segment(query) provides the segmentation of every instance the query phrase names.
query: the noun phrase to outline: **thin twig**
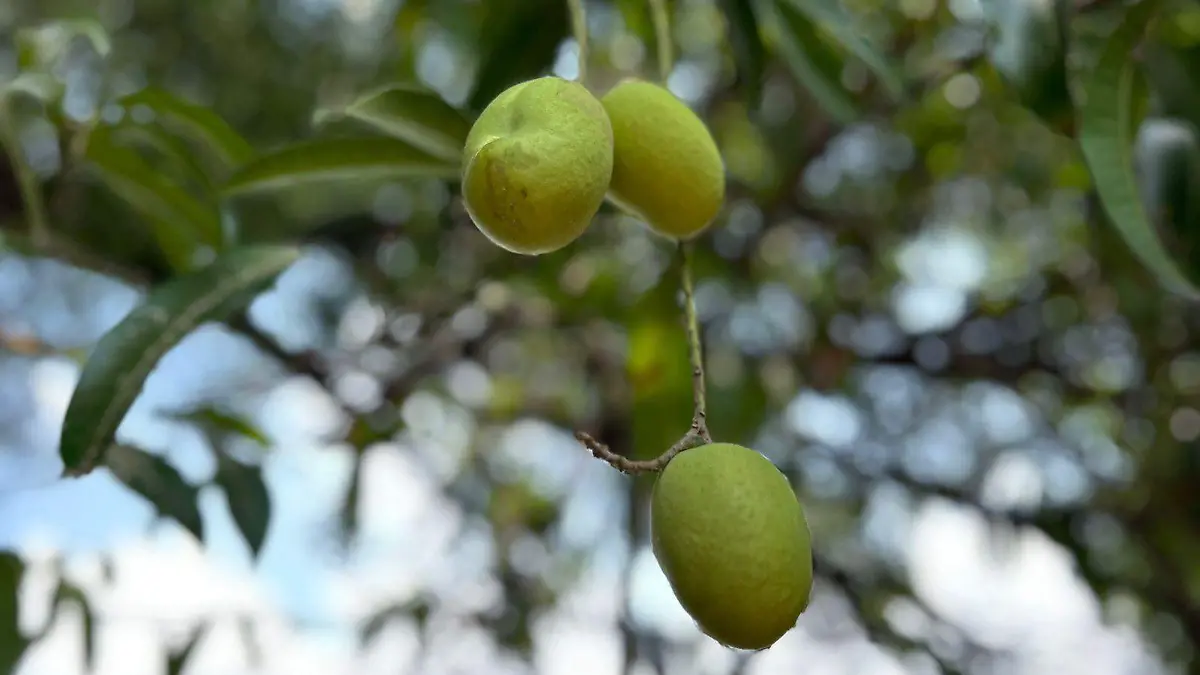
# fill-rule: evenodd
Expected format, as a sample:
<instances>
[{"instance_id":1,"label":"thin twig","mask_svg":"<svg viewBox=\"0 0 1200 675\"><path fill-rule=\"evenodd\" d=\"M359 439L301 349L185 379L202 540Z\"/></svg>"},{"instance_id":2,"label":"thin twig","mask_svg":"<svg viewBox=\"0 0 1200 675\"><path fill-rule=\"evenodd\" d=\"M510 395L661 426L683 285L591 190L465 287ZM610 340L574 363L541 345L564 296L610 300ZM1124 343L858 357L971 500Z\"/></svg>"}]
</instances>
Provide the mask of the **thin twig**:
<instances>
[{"instance_id":1,"label":"thin twig","mask_svg":"<svg viewBox=\"0 0 1200 675\"><path fill-rule=\"evenodd\" d=\"M667 0L649 0L655 34L657 50L657 58L661 81L665 85L673 68L673 53L669 10L667 6Z\"/></svg>"},{"instance_id":2,"label":"thin twig","mask_svg":"<svg viewBox=\"0 0 1200 675\"><path fill-rule=\"evenodd\" d=\"M683 301L692 378L693 398L693 415L690 427L682 438L653 460L632 460L614 452L605 444L583 431L576 431L575 438L588 449L593 456L604 461L617 470L629 474L639 474L661 471L676 456L681 452L713 442L707 424L705 372L701 336L695 303L692 264L691 242L682 242L679 246Z\"/></svg>"},{"instance_id":3,"label":"thin twig","mask_svg":"<svg viewBox=\"0 0 1200 675\"><path fill-rule=\"evenodd\" d=\"M588 29L585 5L585 0L567 0L571 16L573 32L578 51L578 82L586 85L587 71L587 63L589 50L588 43Z\"/></svg>"},{"instance_id":4,"label":"thin twig","mask_svg":"<svg viewBox=\"0 0 1200 675\"><path fill-rule=\"evenodd\" d=\"M681 265L681 280L693 390L693 417L691 430L707 443L712 441L707 425L706 384L702 343L696 307L692 267L692 242L681 242L679 246Z\"/></svg>"}]
</instances>

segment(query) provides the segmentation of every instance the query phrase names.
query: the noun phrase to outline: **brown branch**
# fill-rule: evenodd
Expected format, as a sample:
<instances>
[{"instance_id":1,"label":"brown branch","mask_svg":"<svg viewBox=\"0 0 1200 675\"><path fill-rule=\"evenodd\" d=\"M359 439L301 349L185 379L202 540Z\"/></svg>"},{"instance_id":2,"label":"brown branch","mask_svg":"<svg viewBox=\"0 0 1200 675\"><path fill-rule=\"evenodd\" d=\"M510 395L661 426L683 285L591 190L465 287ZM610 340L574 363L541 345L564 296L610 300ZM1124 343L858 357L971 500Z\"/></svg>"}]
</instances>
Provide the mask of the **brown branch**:
<instances>
[{"instance_id":1,"label":"brown branch","mask_svg":"<svg viewBox=\"0 0 1200 675\"><path fill-rule=\"evenodd\" d=\"M694 296L692 242L680 242L679 247L681 266L681 282L693 391L693 414L690 427L683 437L655 459L649 460L633 460L615 453L605 444L583 431L576 431L575 438L590 451L593 456L604 461L614 468L626 474L641 474L661 471L678 454L689 449L713 442L707 423L705 372L701 337Z\"/></svg>"}]
</instances>

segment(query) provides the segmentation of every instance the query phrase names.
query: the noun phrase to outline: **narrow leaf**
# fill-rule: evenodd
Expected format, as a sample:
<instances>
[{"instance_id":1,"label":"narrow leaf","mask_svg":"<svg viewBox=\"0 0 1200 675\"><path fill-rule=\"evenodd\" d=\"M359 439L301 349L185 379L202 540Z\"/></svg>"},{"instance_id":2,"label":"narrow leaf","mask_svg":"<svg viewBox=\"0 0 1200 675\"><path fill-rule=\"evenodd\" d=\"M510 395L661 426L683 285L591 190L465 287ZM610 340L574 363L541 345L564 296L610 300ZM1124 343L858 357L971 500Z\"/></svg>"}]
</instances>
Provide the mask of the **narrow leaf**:
<instances>
[{"instance_id":1,"label":"narrow leaf","mask_svg":"<svg viewBox=\"0 0 1200 675\"><path fill-rule=\"evenodd\" d=\"M244 307L300 256L297 248L283 246L260 246L231 250L200 270L173 279L151 291L147 298L99 341L85 366L68 407L61 434L60 451L65 467L65 475L76 476L88 473L101 461L104 453L113 442L117 428L140 392L144 382L163 355L189 333L204 322L221 320Z\"/></svg>"},{"instance_id":2,"label":"narrow leaf","mask_svg":"<svg viewBox=\"0 0 1200 675\"><path fill-rule=\"evenodd\" d=\"M343 110L322 110L314 116L318 125L328 119L343 116L358 120L411 145L435 157L452 162L459 162L471 124L466 115L446 102L436 93L416 86L402 84L387 87L365 94Z\"/></svg>"},{"instance_id":3,"label":"narrow leaf","mask_svg":"<svg viewBox=\"0 0 1200 675\"><path fill-rule=\"evenodd\" d=\"M23 95L41 104L46 105L59 98L64 90L64 85L57 79L47 73L25 72L0 84L0 95L4 98L14 98L18 95Z\"/></svg>"},{"instance_id":4,"label":"narrow leaf","mask_svg":"<svg viewBox=\"0 0 1200 675\"><path fill-rule=\"evenodd\" d=\"M752 105L757 105L761 96L765 56L765 50L759 30L758 20L754 12L751 0L720 0L720 6L725 16L729 31L729 38L741 88Z\"/></svg>"},{"instance_id":5,"label":"narrow leaf","mask_svg":"<svg viewBox=\"0 0 1200 675\"><path fill-rule=\"evenodd\" d=\"M844 64L841 56L819 38L815 24L788 2L775 3L767 0L759 4L763 17L770 20L769 26L774 28L775 47L789 69L800 85L809 91L819 105L836 121L842 124L850 123L859 116L857 105L852 96L841 86L840 79Z\"/></svg>"},{"instance_id":6,"label":"narrow leaf","mask_svg":"<svg viewBox=\"0 0 1200 675\"><path fill-rule=\"evenodd\" d=\"M181 179L191 181L210 193L214 188L213 182L208 173L188 144L159 125L143 124L126 121L110 128L114 140L122 144L141 146L152 150L168 162Z\"/></svg>"},{"instance_id":7,"label":"narrow leaf","mask_svg":"<svg viewBox=\"0 0 1200 675\"><path fill-rule=\"evenodd\" d=\"M222 118L209 108L187 101L161 89L150 87L123 98L120 102L127 108L142 105L150 109L164 125L176 127L212 150L228 168L233 168L251 159L255 154L252 146Z\"/></svg>"},{"instance_id":8,"label":"narrow leaf","mask_svg":"<svg viewBox=\"0 0 1200 675\"><path fill-rule=\"evenodd\" d=\"M206 432L220 432L240 436L248 439L263 447L267 447L271 444L264 433L256 426L242 417L210 408L201 408L194 410L168 413L168 417L173 419L192 423L200 427Z\"/></svg>"},{"instance_id":9,"label":"narrow leaf","mask_svg":"<svg viewBox=\"0 0 1200 675\"><path fill-rule=\"evenodd\" d=\"M188 269L192 258L193 241L198 240L215 248L221 247L223 236L219 214L215 208L204 204L156 170L135 151L117 143L108 128L96 128L89 137L86 157L104 182L152 224L155 236L163 250L176 264L176 269Z\"/></svg>"},{"instance_id":10,"label":"narrow leaf","mask_svg":"<svg viewBox=\"0 0 1200 675\"><path fill-rule=\"evenodd\" d=\"M903 100L906 88L904 78L899 69L883 54L864 38L853 17L849 15L839 0L780 0L783 4L790 5L807 16L811 20L826 30L835 41L861 61L872 72L894 100Z\"/></svg>"},{"instance_id":11,"label":"narrow leaf","mask_svg":"<svg viewBox=\"0 0 1200 675\"><path fill-rule=\"evenodd\" d=\"M318 181L392 176L397 177L429 177L450 179L458 177L459 164L434 157L401 141L385 138L336 138L302 142L261 156L238 170L226 183L223 189L226 196L288 188Z\"/></svg>"},{"instance_id":12,"label":"narrow leaf","mask_svg":"<svg viewBox=\"0 0 1200 675\"><path fill-rule=\"evenodd\" d=\"M224 489L232 516L253 554L256 558L265 540L270 523L272 502L263 478L261 468L240 463L221 453L219 457L218 471L215 480Z\"/></svg>"},{"instance_id":13,"label":"narrow leaf","mask_svg":"<svg viewBox=\"0 0 1200 675\"><path fill-rule=\"evenodd\" d=\"M207 624L195 630L189 640L180 649L169 651L167 655L166 675L181 675L200 640L206 635L208 628Z\"/></svg>"},{"instance_id":14,"label":"narrow leaf","mask_svg":"<svg viewBox=\"0 0 1200 675\"><path fill-rule=\"evenodd\" d=\"M1080 109L1079 141L1083 155L1091 173L1099 199L1110 220L1138 258L1154 273L1165 288L1190 299L1200 300L1200 292L1178 267L1165 247L1147 213L1139 189L1133 161L1135 92L1140 74L1137 65L1129 56L1140 40L1160 4L1154 0L1146 0L1129 10L1106 44L1094 69L1086 75L1083 84L1084 101Z\"/></svg>"},{"instance_id":15,"label":"narrow leaf","mask_svg":"<svg viewBox=\"0 0 1200 675\"><path fill-rule=\"evenodd\" d=\"M198 503L198 489L184 480L177 470L162 458L123 444L111 446L104 459L104 463L122 483L154 505L159 514L171 518L187 529L199 540L203 541L203 522Z\"/></svg>"},{"instance_id":16,"label":"narrow leaf","mask_svg":"<svg viewBox=\"0 0 1200 675\"><path fill-rule=\"evenodd\" d=\"M15 673L25 651L31 643L30 639L21 632L19 622L20 614L19 599L25 568L22 559L13 553L0 552L0 673Z\"/></svg>"},{"instance_id":17,"label":"narrow leaf","mask_svg":"<svg viewBox=\"0 0 1200 675\"><path fill-rule=\"evenodd\" d=\"M111 41L105 28L97 21L89 19L69 19L56 21L46 26L61 30L69 36L81 36L88 40L94 51L101 57L107 57L111 52Z\"/></svg>"},{"instance_id":18,"label":"narrow leaf","mask_svg":"<svg viewBox=\"0 0 1200 675\"><path fill-rule=\"evenodd\" d=\"M60 581L54 600L54 607L56 611L63 602L71 602L77 605L82 615L82 637L84 649L84 660L87 670L94 670L95 664L95 615L87 598L81 589L65 581Z\"/></svg>"}]
</instances>

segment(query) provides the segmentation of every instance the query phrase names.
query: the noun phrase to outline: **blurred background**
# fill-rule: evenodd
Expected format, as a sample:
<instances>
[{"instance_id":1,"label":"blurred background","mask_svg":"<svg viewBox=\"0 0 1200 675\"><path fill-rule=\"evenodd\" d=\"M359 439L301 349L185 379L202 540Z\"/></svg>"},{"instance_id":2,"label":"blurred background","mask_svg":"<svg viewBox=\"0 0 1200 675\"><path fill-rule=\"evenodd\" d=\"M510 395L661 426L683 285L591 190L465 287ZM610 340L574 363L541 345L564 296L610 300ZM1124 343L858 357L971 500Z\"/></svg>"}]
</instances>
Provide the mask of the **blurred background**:
<instances>
[{"instance_id":1,"label":"blurred background","mask_svg":"<svg viewBox=\"0 0 1200 675\"><path fill-rule=\"evenodd\" d=\"M1161 290L1104 219L1076 144L1068 76L1127 10L1121 1L1066 1L1075 40L1067 51L1055 6L1039 0L676 0L669 4L676 61L667 85L710 123L730 174L727 209L697 245L697 300L707 355L713 435L761 450L793 479L814 531L818 572L813 601L797 627L766 653L737 654L702 636L678 604L647 547L647 479L630 479L591 457L571 436L582 428L629 456L653 458L688 429L692 401L673 247L607 206L583 238L559 252L530 259L501 252L469 223L454 183L435 177L333 179L222 204L220 216L247 240L301 242L305 255L236 320L195 330L157 365L117 436L150 456L148 478L132 484L107 469L60 481L59 427L89 348L172 269L144 216L93 172L84 128L140 119L113 101L152 86L218 114L258 152L341 130L314 125L314 115L388 82L419 83L471 116L508 85L539 74L578 75L578 50L562 0L4 0L0 5L0 81L38 95L10 98L0 176L0 582L0 672L23 675L456 674L636 675L998 673L1121 675L1194 672L1200 624L1200 462L1199 315ZM1195 141L1200 6L1180 1L1163 18L1157 59L1135 146L1140 178L1163 228L1182 219L1197 171L1167 160ZM656 77L656 40L643 0L589 0L589 86L600 93L625 76ZM24 237L21 180L35 175L55 239L32 243ZM1190 270L1187 230L1170 247Z\"/></svg>"}]
</instances>

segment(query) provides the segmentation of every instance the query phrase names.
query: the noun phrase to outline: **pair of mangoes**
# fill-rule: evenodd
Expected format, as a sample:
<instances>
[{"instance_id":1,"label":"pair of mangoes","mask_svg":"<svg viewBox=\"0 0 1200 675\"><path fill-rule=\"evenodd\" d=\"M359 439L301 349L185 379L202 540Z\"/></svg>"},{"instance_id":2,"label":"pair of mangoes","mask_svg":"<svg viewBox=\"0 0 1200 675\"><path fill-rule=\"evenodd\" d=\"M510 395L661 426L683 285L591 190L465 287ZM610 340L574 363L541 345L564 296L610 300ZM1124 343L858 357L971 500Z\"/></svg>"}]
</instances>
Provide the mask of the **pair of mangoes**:
<instances>
[{"instance_id":1,"label":"pair of mangoes","mask_svg":"<svg viewBox=\"0 0 1200 675\"><path fill-rule=\"evenodd\" d=\"M478 228L500 247L515 253L534 255L556 251L582 236L607 196L616 205L645 222L655 232L678 241L694 237L712 224L726 197L724 168L720 153L707 127L694 112L664 87L635 78L621 82L599 99L580 83L555 77L541 77L512 86L494 99L477 118L466 141L463 163L462 190L467 210Z\"/></svg>"}]
</instances>

